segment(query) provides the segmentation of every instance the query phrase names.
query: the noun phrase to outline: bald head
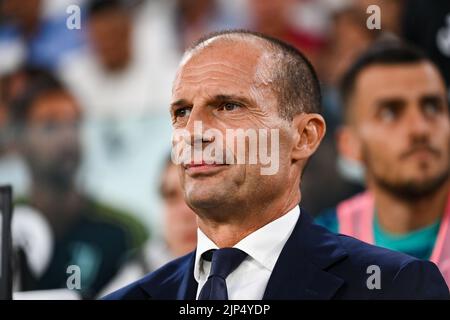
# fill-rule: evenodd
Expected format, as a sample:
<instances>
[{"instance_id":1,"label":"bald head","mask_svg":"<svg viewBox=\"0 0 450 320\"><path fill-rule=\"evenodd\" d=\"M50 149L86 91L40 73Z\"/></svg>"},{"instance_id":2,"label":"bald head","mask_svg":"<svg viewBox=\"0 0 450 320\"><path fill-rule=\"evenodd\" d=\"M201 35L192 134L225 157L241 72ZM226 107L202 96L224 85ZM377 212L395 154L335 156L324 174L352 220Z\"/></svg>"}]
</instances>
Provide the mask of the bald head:
<instances>
[{"instance_id":1,"label":"bald head","mask_svg":"<svg viewBox=\"0 0 450 320\"><path fill-rule=\"evenodd\" d=\"M241 54L246 56L251 55L255 55L255 84L270 85L271 90L275 93L278 101L278 110L281 117L291 121L296 114L305 113L320 113L321 109L321 103L320 86L315 72L312 66L305 56L292 46L274 38L261 34L243 30L229 30L210 34L193 44L184 54L181 65L182 66L205 50L219 46L236 46L241 49Z\"/></svg>"}]
</instances>

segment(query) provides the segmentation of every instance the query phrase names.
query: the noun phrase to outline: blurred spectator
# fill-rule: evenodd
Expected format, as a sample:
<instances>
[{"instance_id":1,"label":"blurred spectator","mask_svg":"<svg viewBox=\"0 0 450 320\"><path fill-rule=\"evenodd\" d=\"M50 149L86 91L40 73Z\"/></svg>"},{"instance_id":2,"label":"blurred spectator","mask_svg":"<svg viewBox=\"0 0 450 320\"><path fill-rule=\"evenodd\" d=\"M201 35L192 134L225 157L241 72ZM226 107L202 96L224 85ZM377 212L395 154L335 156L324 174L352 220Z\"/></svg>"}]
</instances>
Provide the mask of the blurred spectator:
<instances>
[{"instance_id":1,"label":"blurred spectator","mask_svg":"<svg viewBox=\"0 0 450 320\"><path fill-rule=\"evenodd\" d=\"M196 215L187 205L184 199L184 194L179 179L178 167L172 163L169 158L163 173L160 189L160 193L164 203L164 224L163 243L172 258L186 254L195 248L197 237L196 231L197 231ZM155 268L160 266L166 261L159 261L155 264Z\"/></svg>"},{"instance_id":2,"label":"blurred spectator","mask_svg":"<svg viewBox=\"0 0 450 320\"><path fill-rule=\"evenodd\" d=\"M106 289L102 292L101 296L112 292L140 278L146 274L155 270L175 258L186 254L195 249L197 237L196 231L197 231L196 215L187 205L184 199L183 191L179 180L178 169L176 165L168 157L161 177L160 194L164 202L163 223L162 234L157 238L151 239L141 252L141 256L136 261L126 265L116 278L110 283Z\"/></svg>"},{"instance_id":3,"label":"blurred spectator","mask_svg":"<svg viewBox=\"0 0 450 320\"><path fill-rule=\"evenodd\" d=\"M155 185L158 178L157 164L170 140L170 126L168 108L172 82L178 60L177 49L172 43L169 15L169 1L152 0L148 1L92 0L86 6L86 18L82 27L87 33L88 45L84 50L69 56L62 63L58 73L80 103L83 110L82 142L85 149L85 156L82 168L84 189L96 198L136 213L148 222L158 210L157 193Z\"/></svg>"},{"instance_id":4,"label":"blurred spectator","mask_svg":"<svg viewBox=\"0 0 450 320\"><path fill-rule=\"evenodd\" d=\"M0 1L0 74L13 71L17 66L26 65L50 68L55 68L64 56L73 50L79 48L83 42L83 36L80 29L69 30L66 25L67 14L65 8L56 14L46 14L45 10L46 0L29 0L25 1L7 0ZM77 4L81 0L71 2Z\"/></svg>"},{"instance_id":5,"label":"blurred spectator","mask_svg":"<svg viewBox=\"0 0 450 320\"><path fill-rule=\"evenodd\" d=\"M126 11L126 7L121 5L119 1L94 1L90 6L88 11L89 25L89 31L91 42L93 49L97 54L98 61L104 68L112 73L122 70L127 67L132 59L132 22L130 14Z\"/></svg>"},{"instance_id":6,"label":"blurred spectator","mask_svg":"<svg viewBox=\"0 0 450 320\"><path fill-rule=\"evenodd\" d=\"M437 264L449 285L450 283L450 182L449 178L450 162L450 124L448 103L444 81L437 67L422 53L398 41L385 41L376 43L357 60L343 77L341 90L345 115L345 124L339 136L339 152L345 157L364 164L367 191L342 202L335 208L318 217L317 222L336 232L340 232L383 247L403 252L421 259L429 259Z\"/></svg>"},{"instance_id":7,"label":"blurred spectator","mask_svg":"<svg viewBox=\"0 0 450 320\"><path fill-rule=\"evenodd\" d=\"M0 76L0 112L2 115L0 122L0 130L2 133L0 136L0 183L11 184L13 188L13 194L15 198L26 196L29 190L30 184L30 179L28 169L17 149L17 141L13 133L12 126L10 123L10 111L8 107L15 100L22 95L30 83L37 83L44 81L48 78L48 73L45 69L29 66L25 66L13 71Z\"/></svg>"},{"instance_id":8,"label":"blurred spectator","mask_svg":"<svg viewBox=\"0 0 450 320\"><path fill-rule=\"evenodd\" d=\"M0 76L0 150L0 184L10 184L13 188L13 195L15 198L25 196L29 187L29 173L25 164L21 156L17 150L17 142L15 139L10 121L11 117L9 107L13 100L17 98L25 89L26 84L32 79L37 82L40 75L39 69L29 68L21 68L19 70Z\"/></svg>"},{"instance_id":9,"label":"blurred spectator","mask_svg":"<svg viewBox=\"0 0 450 320\"><path fill-rule=\"evenodd\" d=\"M143 242L146 237L146 230L129 215L92 199L81 191L76 184L77 173L82 156L79 133L79 123L81 119L81 111L76 101L60 83L50 75L44 77L42 73L38 81L28 83L26 89L11 105L11 117L17 137L18 147L29 167L32 181L29 197L17 201L22 206L28 206L44 217L51 229L53 237L52 254L47 268L36 275L26 254L19 263L20 273L20 291L67 288L68 266L75 265L81 269L81 286L80 293L84 298L92 297L112 278L120 267Z\"/></svg>"},{"instance_id":10,"label":"blurred spectator","mask_svg":"<svg viewBox=\"0 0 450 320\"><path fill-rule=\"evenodd\" d=\"M86 50L76 53L64 60L59 71L61 77L84 105L87 118L118 119L137 117L152 112L166 110L169 100L171 83L176 64L175 56L164 47L152 46L147 43L153 43L150 32L148 39L142 39L138 31L143 31L136 25L142 20L137 17L142 4L117 0L92 0L87 6L87 22L83 27L87 28L89 46Z\"/></svg>"}]
</instances>

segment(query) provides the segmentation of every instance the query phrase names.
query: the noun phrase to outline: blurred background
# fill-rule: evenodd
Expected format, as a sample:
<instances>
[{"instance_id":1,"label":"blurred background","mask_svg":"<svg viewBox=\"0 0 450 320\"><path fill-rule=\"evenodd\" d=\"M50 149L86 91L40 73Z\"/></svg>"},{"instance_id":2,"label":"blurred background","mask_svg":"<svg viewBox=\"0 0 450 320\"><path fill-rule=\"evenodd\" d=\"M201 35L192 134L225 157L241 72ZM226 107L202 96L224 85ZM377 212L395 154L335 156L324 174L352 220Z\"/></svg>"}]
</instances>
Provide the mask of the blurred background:
<instances>
[{"instance_id":1,"label":"blurred background","mask_svg":"<svg viewBox=\"0 0 450 320\"><path fill-rule=\"evenodd\" d=\"M448 80L450 76L450 5L449 1L399 0L131 0L0 0L0 184L11 184L14 190L15 206L13 227L15 252L14 269L14 288L20 298L51 298L51 289L67 288L68 265L81 266L81 283L76 293L58 290L58 298L96 298L137 278L175 257L188 252L195 247L195 215L184 203L175 170L168 159L171 145L171 124L168 110L172 81L183 50L193 41L206 33L223 29L242 28L265 33L287 41L305 53L317 70L323 91L323 112L328 125L326 137L304 175L302 208L315 215L363 189L362 168L338 156L334 137L342 119L336 87L339 79L356 57L380 37L400 37L421 48L434 60ZM373 4L381 7L381 29L369 30L366 25L368 6ZM73 15L80 8L79 29Z\"/></svg>"}]
</instances>

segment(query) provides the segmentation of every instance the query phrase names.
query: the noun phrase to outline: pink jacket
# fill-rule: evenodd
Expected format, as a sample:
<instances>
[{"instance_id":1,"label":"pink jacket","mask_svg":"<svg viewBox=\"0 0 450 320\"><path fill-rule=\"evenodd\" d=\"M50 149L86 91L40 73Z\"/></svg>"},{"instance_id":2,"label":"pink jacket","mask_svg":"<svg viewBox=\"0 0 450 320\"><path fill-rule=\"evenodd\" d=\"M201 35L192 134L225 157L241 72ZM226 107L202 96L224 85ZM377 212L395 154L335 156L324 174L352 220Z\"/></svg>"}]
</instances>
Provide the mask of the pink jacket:
<instances>
[{"instance_id":1,"label":"pink jacket","mask_svg":"<svg viewBox=\"0 0 450 320\"><path fill-rule=\"evenodd\" d=\"M337 215L339 223L339 232L356 238L374 245L373 225L374 203L374 197L368 190L340 203L337 208ZM438 266L449 287L450 287L450 193L449 195L445 211L443 216L435 245L430 260Z\"/></svg>"}]
</instances>

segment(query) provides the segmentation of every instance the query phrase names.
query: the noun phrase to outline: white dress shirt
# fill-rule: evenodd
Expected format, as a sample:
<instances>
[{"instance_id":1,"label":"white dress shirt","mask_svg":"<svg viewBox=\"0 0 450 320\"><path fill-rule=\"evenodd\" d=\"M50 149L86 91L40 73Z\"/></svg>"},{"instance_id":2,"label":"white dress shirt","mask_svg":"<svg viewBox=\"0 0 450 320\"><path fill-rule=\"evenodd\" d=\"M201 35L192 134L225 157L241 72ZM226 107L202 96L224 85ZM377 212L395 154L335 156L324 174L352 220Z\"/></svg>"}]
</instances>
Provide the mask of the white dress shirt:
<instances>
[{"instance_id":1,"label":"white dress shirt","mask_svg":"<svg viewBox=\"0 0 450 320\"><path fill-rule=\"evenodd\" d=\"M252 233L238 243L233 247L244 251L248 256L226 279L229 300L261 300L263 296L271 274L281 252L286 242L290 236L295 226L300 215L300 210L298 206L294 206L289 212ZM198 282L197 299L210 273L211 263L201 258L202 254L212 249L219 249L216 244L212 241L199 229L197 230L198 238L194 269L194 278Z\"/></svg>"}]
</instances>

